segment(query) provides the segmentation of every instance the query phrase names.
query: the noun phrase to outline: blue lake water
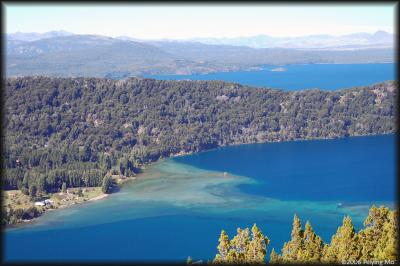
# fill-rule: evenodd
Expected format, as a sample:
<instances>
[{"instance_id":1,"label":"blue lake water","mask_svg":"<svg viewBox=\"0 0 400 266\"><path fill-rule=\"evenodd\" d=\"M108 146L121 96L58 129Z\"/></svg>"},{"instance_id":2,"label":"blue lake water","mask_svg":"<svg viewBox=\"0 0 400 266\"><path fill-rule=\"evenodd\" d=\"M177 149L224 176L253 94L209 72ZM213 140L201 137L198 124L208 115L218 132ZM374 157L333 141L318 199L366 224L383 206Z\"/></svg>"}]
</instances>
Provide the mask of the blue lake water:
<instances>
[{"instance_id":1,"label":"blue lake water","mask_svg":"<svg viewBox=\"0 0 400 266\"><path fill-rule=\"evenodd\" d=\"M360 228L372 204L384 204L393 208L396 192L395 135L355 137L341 139L242 145L227 147L182 157L166 159L149 166L138 179L124 186L121 191L103 200L47 213L31 225L8 229L5 234L4 253L6 261L31 261L36 260L59 261L93 260L106 261L184 261L190 256L194 259L212 259L215 255L221 229L225 229L231 238L238 227L250 227L255 222L271 240L268 251L273 247L280 251L284 241L289 241L293 216L296 212L304 224L307 219L323 240L329 242L345 215L351 215L356 228Z\"/></svg>"},{"instance_id":2,"label":"blue lake water","mask_svg":"<svg viewBox=\"0 0 400 266\"><path fill-rule=\"evenodd\" d=\"M287 71L271 71L278 66L264 66L262 70L227 72L222 72L206 74L182 75L148 75L147 77L158 79L173 80L182 80L186 79L193 80L221 80L259 87L268 87L289 90L298 90L312 88L318 88L324 90L333 90L352 87L369 85L387 80L396 80L396 65L393 63L375 63L373 64L315 64L293 65L282 66Z\"/></svg>"}]
</instances>

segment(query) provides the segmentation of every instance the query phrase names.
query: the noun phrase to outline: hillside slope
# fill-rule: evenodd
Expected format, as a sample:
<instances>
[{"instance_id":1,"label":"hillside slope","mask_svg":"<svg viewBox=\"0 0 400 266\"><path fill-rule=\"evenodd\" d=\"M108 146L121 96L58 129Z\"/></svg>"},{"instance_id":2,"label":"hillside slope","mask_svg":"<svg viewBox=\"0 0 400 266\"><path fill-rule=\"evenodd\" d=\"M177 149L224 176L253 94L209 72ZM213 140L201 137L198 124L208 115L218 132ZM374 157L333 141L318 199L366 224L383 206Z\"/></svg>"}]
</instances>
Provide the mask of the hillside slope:
<instances>
[{"instance_id":1,"label":"hillside slope","mask_svg":"<svg viewBox=\"0 0 400 266\"><path fill-rule=\"evenodd\" d=\"M7 169L18 169L17 179L8 183L8 188L17 187L17 180L22 181L24 172L36 171L46 176L53 169L66 169L74 165L75 169L93 169L114 167L124 158L129 161L132 169L141 165L172 154L195 152L230 144L303 139L330 138L361 135L395 133L397 82L387 82L370 86L336 91L307 90L294 92L269 89L259 89L218 81L162 81L150 79L132 79L116 81L108 79L88 78L61 78L25 77L7 79L5 89L5 156ZM18 167L17 159L23 167Z\"/></svg>"}]
</instances>

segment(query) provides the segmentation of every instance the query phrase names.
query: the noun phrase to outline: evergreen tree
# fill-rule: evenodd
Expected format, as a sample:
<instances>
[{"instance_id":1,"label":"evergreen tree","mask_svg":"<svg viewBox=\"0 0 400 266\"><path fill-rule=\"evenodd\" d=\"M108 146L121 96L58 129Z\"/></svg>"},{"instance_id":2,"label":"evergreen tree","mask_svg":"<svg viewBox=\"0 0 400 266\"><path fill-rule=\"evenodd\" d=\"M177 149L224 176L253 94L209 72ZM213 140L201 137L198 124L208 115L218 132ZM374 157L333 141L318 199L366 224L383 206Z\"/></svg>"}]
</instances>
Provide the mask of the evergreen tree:
<instances>
[{"instance_id":1,"label":"evergreen tree","mask_svg":"<svg viewBox=\"0 0 400 266\"><path fill-rule=\"evenodd\" d=\"M29 188L29 194L32 201L36 196L37 192L37 189L35 185L31 185Z\"/></svg>"},{"instance_id":2,"label":"evergreen tree","mask_svg":"<svg viewBox=\"0 0 400 266\"><path fill-rule=\"evenodd\" d=\"M364 223L365 228L358 233L355 230L351 218L347 216L344 217L343 222L332 239L330 244L325 244L319 236L315 234L310 223L307 221L303 232L300 220L296 215L294 216L291 240L284 244L281 256L273 248L270 257L269 264L300 263L342 263L343 261L388 260L396 261L397 257L397 225L398 215L397 211L391 211L387 208L383 206L379 208L372 206L369 214ZM269 241L261 232L255 224L252 228L251 240L250 240L248 227L244 230L238 228L236 236L230 242L225 230L221 232L218 248L219 252L212 263L237 264L259 264L265 262L266 247ZM370 250L368 259L362 258L362 252Z\"/></svg>"},{"instance_id":3,"label":"evergreen tree","mask_svg":"<svg viewBox=\"0 0 400 266\"><path fill-rule=\"evenodd\" d=\"M374 258L374 252L383 233L385 224L389 222L389 213L390 213L389 209L383 206L377 208L374 204L370 209L369 214L364 222L365 229L361 230L359 234L360 238L360 245L362 246L361 255L361 259L366 260L370 260Z\"/></svg>"},{"instance_id":4,"label":"evergreen tree","mask_svg":"<svg viewBox=\"0 0 400 266\"><path fill-rule=\"evenodd\" d=\"M217 254L214 260L214 263L226 263L228 259L228 254L230 247L230 243L229 238L225 231L223 230L222 229L219 240L219 244L217 248L219 252L219 254Z\"/></svg>"},{"instance_id":5,"label":"evergreen tree","mask_svg":"<svg viewBox=\"0 0 400 266\"><path fill-rule=\"evenodd\" d=\"M27 188L36 180L35 173L46 175L46 192L58 190L65 181L70 188L84 185L101 186L104 174L99 178L82 173L90 169L118 170L118 161L127 156L133 167L127 162L121 169L127 176L138 172L137 167L183 150L193 152L205 150L232 143L248 143L261 136L263 141L334 137L372 133L394 132L395 102L398 87L393 82L366 87L332 92L306 91L299 97L293 92L265 90L261 91L237 85L233 89L229 83L210 81L202 83L129 79L123 81L123 86L117 85L121 82L104 79L80 78L75 79L67 78L24 77L6 80L4 89L5 107L5 122L5 159L7 175L4 179L4 189L16 189L19 180ZM381 100L377 114L372 99L376 97L375 89L383 90L385 96ZM120 95L126 95L132 103L145 103L124 105L118 103ZM277 103L290 98L283 114ZM56 169L64 174L48 177L49 172ZM277 134L278 127L283 124L289 131ZM258 115L263 106L267 107L267 115ZM365 127L355 126L362 117ZM83 88L89 83L95 90ZM229 98L223 101L215 100L222 96ZM253 129L242 133L242 127ZM298 122L297 116L301 117L302 123Z\"/></svg>"},{"instance_id":6,"label":"evergreen tree","mask_svg":"<svg viewBox=\"0 0 400 266\"><path fill-rule=\"evenodd\" d=\"M126 169L127 169L126 166L126 159L124 158L122 159L121 159L118 166L119 174L121 175L125 175Z\"/></svg>"},{"instance_id":7,"label":"evergreen tree","mask_svg":"<svg viewBox=\"0 0 400 266\"><path fill-rule=\"evenodd\" d=\"M90 160L91 158L92 151L90 145L86 144L82 147L82 148L79 153L80 159L82 162L86 162Z\"/></svg>"},{"instance_id":8,"label":"evergreen tree","mask_svg":"<svg viewBox=\"0 0 400 266\"><path fill-rule=\"evenodd\" d=\"M100 167L105 170L110 170L112 166L112 163L111 159L109 155L103 154L101 158L101 162Z\"/></svg>"},{"instance_id":9,"label":"evergreen tree","mask_svg":"<svg viewBox=\"0 0 400 266\"><path fill-rule=\"evenodd\" d=\"M332 238L330 245L325 246L324 250L323 259L324 262L339 262L351 260L358 260L360 253L360 247L358 241L358 236L354 229L352 221L350 216L344 217L342 226L339 227L336 234Z\"/></svg>"},{"instance_id":10,"label":"evergreen tree","mask_svg":"<svg viewBox=\"0 0 400 266\"><path fill-rule=\"evenodd\" d=\"M277 253L276 253L274 248L272 248L271 255L269 257L269 264L278 264L282 263L282 257Z\"/></svg>"},{"instance_id":11,"label":"evergreen tree","mask_svg":"<svg viewBox=\"0 0 400 266\"><path fill-rule=\"evenodd\" d=\"M43 195L46 191L46 186L45 175L41 174L40 174L38 179L36 180L37 182L36 181L37 187L37 194Z\"/></svg>"},{"instance_id":12,"label":"evergreen tree","mask_svg":"<svg viewBox=\"0 0 400 266\"><path fill-rule=\"evenodd\" d=\"M105 193L111 193L113 185L113 181L111 176L107 175L103 178L102 188L102 192Z\"/></svg>"},{"instance_id":13,"label":"evergreen tree","mask_svg":"<svg viewBox=\"0 0 400 266\"><path fill-rule=\"evenodd\" d=\"M62 184L62 192L65 193L66 193L67 187L66 183L64 181Z\"/></svg>"},{"instance_id":14,"label":"evergreen tree","mask_svg":"<svg viewBox=\"0 0 400 266\"><path fill-rule=\"evenodd\" d=\"M269 242L269 239L265 236L262 233L258 227L254 224L251 230L252 234L252 238L248 245L248 247L246 255L246 262L257 264L265 263L265 259L267 251L267 246Z\"/></svg>"},{"instance_id":15,"label":"evergreen tree","mask_svg":"<svg viewBox=\"0 0 400 266\"><path fill-rule=\"evenodd\" d=\"M383 226L383 230L380 238L375 249L373 254L375 259L380 260L391 260L395 261L397 258L397 252L398 248L397 239L398 234L397 225L398 219L397 215L397 211L391 211L388 215L388 219Z\"/></svg>"},{"instance_id":16,"label":"evergreen tree","mask_svg":"<svg viewBox=\"0 0 400 266\"><path fill-rule=\"evenodd\" d=\"M321 238L315 234L315 233L312 228L310 223L307 221L304 232L303 239L303 248L304 248L301 253L301 258L299 259L303 262L314 263L318 263L320 260L323 248L323 243Z\"/></svg>"},{"instance_id":17,"label":"evergreen tree","mask_svg":"<svg viewBox=\"0 0 400 266\"><path fill-rule=\"evenodd\" d=\"M276 253L274 248L273 248L270 255L270 259L269 264L278 264L282 262L282 259L280 255Z\"/></svg>"},{"instance_id":18,"label":"evergreen tree","mask_svg":"<svg viewBox=\"0 0 400 266\"><path fill-rule=\"evenodd\" d=\"M263 264L267 261L265 261L267 250L267 246L270 240L265 236L264 236L260 229L254 224L251 231L251 239L249 233L249 228L243 229L237 228L237 235L230 241L227 234L222 230L219 240L218 251L219 251L212 263L221 264Z\"/></svg>"},{"instance_id":19,"label":"evergreen tree","mask_svg":"<svg viewBox=\"0 0 400 266\"><path fill-rule=\"evenodd\" d=\"M22 183L22 185L26 188L30 187L29 186L28 183L29 185L28 181L29 183L29 175L30 177L28 170L26 173L25 171L24 177Z\"/></svg>"},{"instance_id":20,"label":"evergreen tree","mask_svg":"<svg viewBox=\"0 0 400 266\"><path fill-rule=\"evenodd\" d=\"M232 248L228 254L228 262L231 263L246 263L246 255L248 252L248 245L250 241L249 229L248 228L244 229L238 228L237 231L237 235L232 239L231 244L231 248Z\"/></svg>"},{"instance_id":21,"label":"evergreen tree","mask_svg":"<svg viewBox=\"0 0 400 266\"><path fill-rule=\"evenodd\" d=\"M282 250L282 258L283 262L294 262L300 260L301 256L301 252L303 248L303 231L301 228L301 222L295 213L294 218L291 236L291 240L288 242L284 244L284 246Z\"/></svg>"}]
</instances>

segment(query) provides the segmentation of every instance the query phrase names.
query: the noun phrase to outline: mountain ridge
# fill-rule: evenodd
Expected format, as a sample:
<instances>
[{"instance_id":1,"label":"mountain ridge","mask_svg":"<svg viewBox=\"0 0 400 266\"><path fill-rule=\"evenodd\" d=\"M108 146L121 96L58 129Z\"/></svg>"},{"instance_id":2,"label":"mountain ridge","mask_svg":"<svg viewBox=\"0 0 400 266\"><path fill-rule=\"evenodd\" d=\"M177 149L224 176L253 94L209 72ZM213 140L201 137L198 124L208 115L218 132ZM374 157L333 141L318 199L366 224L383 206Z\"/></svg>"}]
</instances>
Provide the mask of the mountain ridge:
<instances>
[{"instance_id":1,"label":"mountain ridge","mask_svg":"<svg viewBox=\"0 0 400 266\"><path fill-rule=\"evenodd\" d=\"M327 49L317 50L278 48L253 48L245 46L206 44L198 42L176 41L139 41L126 37L115 38L101 35L84 35L52 32L51 34L45 33L43 38L29 41L18 40L18 38L8 38L5 46L6 50L6 76L40 75L72 77L81 76L87 76L121 78L136 76L163 74L200 74L246 70L250 70L265 65L305 64L316 63L373 63L394 62L394 55L393 48L378 48L356 49L350 45L342 47L346 49L332 50Z\"/></svg>"},{"instance_id":2,"label":"mountain ridge","mask_svg":"<svg viewBox=\"0 0 400 266\"><path fill-rule=\"evenodd\" d=\"M325 34L317 35L309 35L294 37L274 37L267 35L259 35L244 37L222 38L195 38L192 40L208 44L220 44L240 46L246 46L254 48L288 48L311 49L338 49L344 45L351 45L357 48L361 49L375 45L375 48L385 48L394 46L394 35L384 31L378 31L374 33L369 33L361 32L337 36Z\"/></svg>"},{"instance_id":3,"label":"mountain ridge","mask_svg":"<svg viewBox=\"0 0 400 266\"><path fill-rule=\"evenodd\" d=\"M206 44L217 44L239 46L247 46L253 48L288 48L311 49L321 49L321 47L328 49L336 49L346 45L351 45L357 48L371 47L373 45L378 45L374 48L385 48L394 46L395 35L381 30L379 30L373 33L359 32L349 34L341 35L318 34L298 36L275 37L270 35L261 34L250 36L226 37L218 38L212 37L192 38L179 40L173 39L154 39L148 40L135 37L131 37L126 35L114 37L106 36L117 39L148 43L157 42L198 42ZM19 41L33 41L41 39L63 36L78 35L95 35L93 34L76 34L62 30L60 31L53 31L42 33L34 33L36 32L27 33L19 32L7 34L7 39Z\"/></svg>"}]
</instances>

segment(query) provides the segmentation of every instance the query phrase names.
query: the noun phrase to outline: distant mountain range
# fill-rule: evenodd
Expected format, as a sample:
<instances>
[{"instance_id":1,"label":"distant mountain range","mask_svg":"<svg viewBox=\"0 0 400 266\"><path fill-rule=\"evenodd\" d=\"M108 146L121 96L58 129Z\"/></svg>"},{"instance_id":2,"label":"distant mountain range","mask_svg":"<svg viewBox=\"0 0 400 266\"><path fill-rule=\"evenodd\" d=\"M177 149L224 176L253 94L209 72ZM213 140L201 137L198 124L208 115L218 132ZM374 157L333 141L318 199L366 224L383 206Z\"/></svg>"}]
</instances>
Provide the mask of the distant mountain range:
<instances>
[{"instance_id":1,"label":"distant mountain range","mask_svg":"<svg viewBox=\"0 0 400 266\"><path fill-rule=\"evenodd\" d=\"M43 39L56 37L74 35L74 34L69 32L63 31L49 31L51 32L41 33L34 33L36 32L28 33L18 32L9 34L7 35L7 39L13 41L29 41L27 42Z\"/></svg>"},{"instance_id":2,"label":"distant mountain range","mask_svg":"<svg viewBox=\"0 0 400 266\"><path fill-rule=\"evenodd\" d=\"M178 42L196 42L205 44L216 45L243 46L254 48L277 48L300 49L313 49L338 50L357 49L380 48L393 48L395 37L393 34L383 31L378 31L374 33L357 33L339 36L327 35L313 35L297 37L275 37L267 35L261 35L245 37L225 38L197 38L184 40ZM21 41L34 41L42 39L57 37L74 35L73 33L62 31L52 31L44 33L25 33L19 32L6 35L8 40ZM139 42L175 42L175 40L157 40L151 41L125 36L120 36L115 39Z\"/></svg>"},{"instance_id":3,"label":"distant mountain range","mask_svg":"<svg viewBox=\"0 0 400 266\"><path fill-rule=\"evenodd\" d=\"M123 36L115 38L97 35L80 35L62 31L54 31L45 33L14 33L6 35L6 76L38 75L61 76L90 76L119 78L152 74L183 74L204 73L253 69L263 65L275 65L317 63L363 63L394 62L394 53L392 35L385 32L378 32L374 34L365 34L361 33L343 36L339 39L346 39L350 40L341 44L342 49L338 49L340 42L332 37L327 35L302 37L304 42L297 42L292 39L290 44L289 40L283 41L284 38L278 39L283 47L265 48L253 48L257 46L267 45L267 41L278 43L277 38L262 36L228 39L217 39L223 44L204 44L205 40L190 40L186 41L164 40L141 40ZM305 48L314 46L318 43L326 42L325 46L321 45L316 49ZM330 39L331 48L326 48ZM359 43L354 42L358 37Z\"/></svg>"},{"instance_id":4,"label":"distant mountain range","mask_svg":"<svg viewBox=\"0 0 400 266\"><path fill-rule=\"evenodd\" d=\"M339 50L356 49L379 48L392 48L394 45L394 35L383 31L378 31L372 34L368 33L357 33L339 36L325 35L314 35L298 37L273 37L266 35L261 35L248 37L228 38L200 38L193 39L191 40L207 44L231 45L236 46L246 46L254 48L282 48L305 49L330 49Z\"/></svg>"}]
</instances>

